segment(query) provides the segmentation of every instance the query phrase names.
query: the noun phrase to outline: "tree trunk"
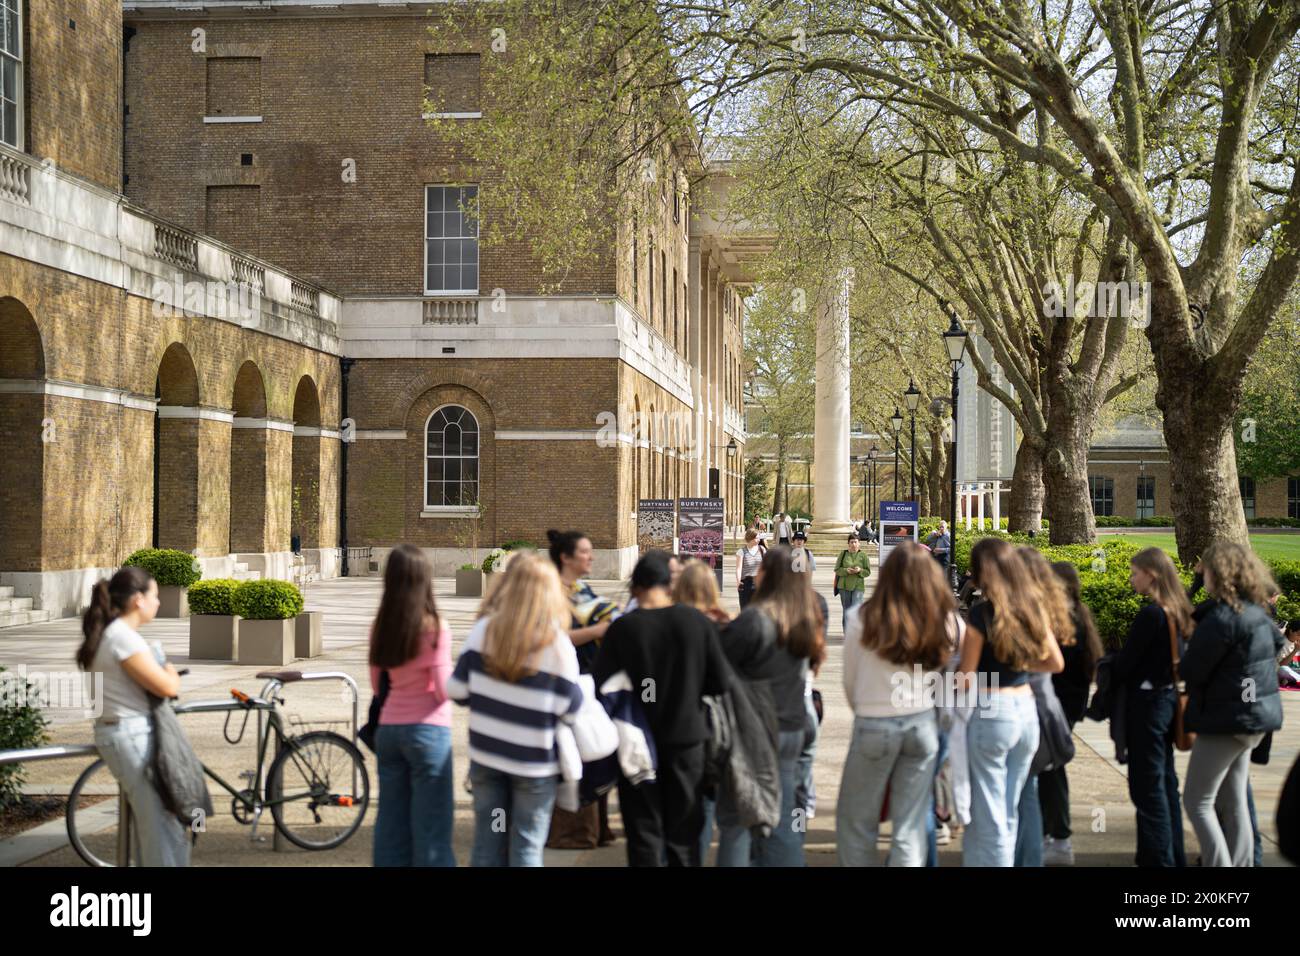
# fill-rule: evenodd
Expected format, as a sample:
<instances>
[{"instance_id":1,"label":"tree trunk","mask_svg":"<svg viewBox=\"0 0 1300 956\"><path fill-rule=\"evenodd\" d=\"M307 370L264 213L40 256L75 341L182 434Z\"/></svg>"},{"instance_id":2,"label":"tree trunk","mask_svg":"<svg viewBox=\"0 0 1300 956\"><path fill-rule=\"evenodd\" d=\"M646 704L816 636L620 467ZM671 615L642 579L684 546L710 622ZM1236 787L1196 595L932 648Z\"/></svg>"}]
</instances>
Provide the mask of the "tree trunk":
<instances>
[{"instance_id":1,"label":"tree trunk","mask_svg":"<svg viewBox=\"0 0 1300 956\"><path fill-rule=\"evenodd\" d=\"M1043 462L1043 481L1046 498L1050 503L1050 542L1055 545L1089 543L1095 540L1096 529L1088 480L1087 462L1088 456L1088 437L1076 419L1069 427L1049 436Z\"/></svg>"},{"instance_id":2,"label":"tree trunk","mask_svg":"<svg viewBox=\"0 0 1300 956\"><path fill-rule=\"evenodd\" d=\"M1022 438L1017 450L1016 461L1011 483L1008 519L1008 531L1041 533L1044 501L1043 466L1041 446Z\"/></svg>"},{"instance_id":3,"label":"tree trunk","mask_svg":"<svg viewBox=\"0 0 1300 956\"><path fill-rule=\"evenodd\" d=\"M778 454L776 463L772 511L773 516L785 510L785 473L786 465L784 452L783 448L778 448Z\"/></svg>"},{"instance_id":4,"label":"tree trunk","mask_svg":"<svg viewBox=\"0 0 1300 956\"><path fill-rule=\"evenodd\" d=\"M945 487L945 477L947 477L947 451L949 446L942 441L942 431L931 429L930 434L930 466L927 472L927 487L929 498L931 515L947 519L949 512L947 504L950 495L950 487Z\"/></svg>"}]
</instances>

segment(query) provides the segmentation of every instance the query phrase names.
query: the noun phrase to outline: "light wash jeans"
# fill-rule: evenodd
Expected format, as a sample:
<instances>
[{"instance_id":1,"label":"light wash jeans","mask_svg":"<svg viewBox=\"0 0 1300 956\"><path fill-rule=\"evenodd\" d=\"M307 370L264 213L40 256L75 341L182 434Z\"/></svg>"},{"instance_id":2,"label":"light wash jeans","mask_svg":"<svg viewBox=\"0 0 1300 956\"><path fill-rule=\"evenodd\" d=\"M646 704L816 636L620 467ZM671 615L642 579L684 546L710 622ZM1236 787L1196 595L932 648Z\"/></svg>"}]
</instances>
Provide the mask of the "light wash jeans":
<instances>
[{"instance_id":1,"label":"light wash jeans","mask_svg":"<svg viewBox=\"0 0 1300 956\"><path fill-rule=\"evenodd\" d=\"M806 826L806 811L796 804L797 763L805 741L805 729L779 732L778 758L782 800L779 823L767 838L753 836L749 830L729 823L719 813L719 844L717 862L718 867L804 867L804 842Z\"/></svg>"},{"instance_id":2,"label":"light wash jeans","mask_svg":"<svg viewBox=\"0 0 1300 956\"><path fill-rule=\"evenodd\" d=\"M807 819L815 818L816 796L813 768L815 754L820 732L816 712L811 692L804 696L805 708L805 740L796 765L796 784L795 807L805 807Z\"/></svg>"},{"instance_id":3,"label":"light wash jeans","mask_svg":"<svg viewBox=\"0 0 1300 956\"><path fill-rule=\"evenodd\" d=\"M842 866L880 866L877 842L881 810L888 790L892 838L887 865L920 867L926 865L926 818L933 815L933 788L939 745L936 713L932 708L922 713L895 717L856 717L841 781L836 818L838 860Z\"/></svg>"},{"instance_id":4,"label":"light wash jeans","mask_svg":"<svg viewBox=\"0 0 1300 956\"><path fill-rule=\"evenodd\" d=\"M379 805L374 837L374 866L379 867L455 867L456 861L452 846L454 783L450 727L427 724L381 724L376 733L379 785Z\"/></svg>"},{"instance_id":5,"label":"light wash jeans","mask_svg":"<svg viewBox=\"0 0 1300 956\"><path fill-rule=\"evenodd\" d=\"M847 621L850 614L853 610L861 604L864 599L865 591L860 589L850 591L840 590L839 595L842 606L842 626L845 632L847 632Z\"/></svg>"},{"instance_id":6,"label":"light wash jeans","mask_svg":"<svg viewBox=\"0 0 1300 956\"><path fill-rule=\"evenodd\" d=\"M471 862L473 867L539 867L543 865L543 851L549 830L559 777L531 777L509 774L471 761L469 774L475 815L475 831Z\"/></svg>"},{"instance_id":7,"label":"light wash jeans","mask_svg":"<svg viewBox=\"0 0 1300 956\"><path fill-rule=\"evenodd\" d=\"M971 823L963 839L963 866L1012 867L1014 862L1019 800L1040 740L1036 702L1033 694L1017 695L998 692L989 695L988 705L974 710L967 729L969 773L971 784Z\"/></svg>"},{"instance_id":8,"label":"light wash jeans","mask_svg":"<svg viewBox=\"0 0 1300 956\"><path fill-rule=\"evenodd\" d=\"M1038 868L1044 867L1044 837L1042 816L1038 785L1038 775L1030 772L1022 789L1018 803L1018 821L1015 846L1014 863L1015 867Z\"/></svg>"},{"instance_id":9,"label":"light wash jeans","mask_svg":"<svg viewBox=\"0 0 1300 956\"><path fill-rule=\"evenodd\" d=\"M117 724L95 724L94 741L100 755L125 794L132 814L133 863L142 866L186 866L190 865L191 831L165 808L153 783L147 775L152 733L151 719L147 716L122 718Z\"/></svg>"},{"instance_id":10,"label":"light wash jeans","mask_svg":"<svg viewBox=\"0 0 1300 956\"><path fill-rule=\"evenodd\" d=\"M1204 867L1248 867L1254 865L1253 831L1250 820L1247 797L1250 752L1263 739L1263 733L1253 734L1198 734L1191 750L1184 785L1184 809L1197 835Z\"/></svg>"}]
</instances>

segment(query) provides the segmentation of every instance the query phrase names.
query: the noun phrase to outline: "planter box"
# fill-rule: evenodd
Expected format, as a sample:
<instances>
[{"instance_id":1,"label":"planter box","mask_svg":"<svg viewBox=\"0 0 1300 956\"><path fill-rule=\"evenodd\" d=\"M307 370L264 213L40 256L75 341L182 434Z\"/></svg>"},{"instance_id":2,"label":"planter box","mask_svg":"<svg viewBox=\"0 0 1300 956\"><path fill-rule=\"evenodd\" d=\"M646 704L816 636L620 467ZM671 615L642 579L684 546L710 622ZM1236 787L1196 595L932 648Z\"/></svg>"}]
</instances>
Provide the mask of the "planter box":
<instances>
[{"instance_id":1,"label":"planter box","mask_svg":"<svg viewBox=\"0 0 1300 956\"><path fill-rule=\"evenodd\" d=\"M299 658L310 658L318 656L322 653L322 612L305 612L297 616L295 620L295 656Z\"/></svg>"},{"instance_id":2,"label":"planter box","mask_svg":"<svg viewBox=\"0 0 1300 956\"><path fill-rule=\"evenodd\" d=\"M282 666L294 660L295 640L295 618L283 620L258 620L244 619L240 621L237 662L241 664L269 665Z\"/></svg>"},{"instance_id":3,"label":"planter box","mask_svg":"<svg viewBox=\"0 0 1300 956\"><path fill-rule=\"evenodd\" d=\"M240 617L236 615L194 615L189 618L190 624L189 657L192 659L234 661L238 658Z\"/></svg>"},{"instance_id":4,"label":"planter box","mask_svg":"<svg viewBox=\"0 0 1300 956\"><path fill-rule=\"evenodd\" d=\"M189 618L188 595L187 588L176 586L159 586L158 590L160 603L159 610L156 616L166 618Z\"/></svg>"},{"instance_id":5,"label":"planter box","mask_svg":"<svg viewBox=\"0 0 1300 956\"><path fill-rule=\"evenodd\" d=\"M457 569L455 577L456 586L455 595L459 597L481 597L484 592L484 575L480 568L473 569Z\"/></svg>"}]
</instances>

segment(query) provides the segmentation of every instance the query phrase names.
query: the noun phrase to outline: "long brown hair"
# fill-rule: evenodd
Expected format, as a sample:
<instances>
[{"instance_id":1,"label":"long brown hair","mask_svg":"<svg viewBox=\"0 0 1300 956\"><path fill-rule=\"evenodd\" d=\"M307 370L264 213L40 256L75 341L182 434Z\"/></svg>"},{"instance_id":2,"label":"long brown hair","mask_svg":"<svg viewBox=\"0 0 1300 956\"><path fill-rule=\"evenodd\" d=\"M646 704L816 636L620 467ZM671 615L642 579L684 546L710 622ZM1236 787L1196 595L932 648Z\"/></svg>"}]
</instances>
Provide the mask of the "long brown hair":
<instances>
[{"instance_id":1,"label":"long brown hair","mask_svg":"<svg viewBox=\"0 0 1300 956\"><path fill-rule=\"evenodd\" d=\"M1003 540L989 537L978 540L971 551L971 568L973 576L993 611L985 637L996 659L1015 670L1025 670L1033 663L1046 659L1050 652L1048 644L1050 621L1039 599L1039 590L1028 578L1024 563L1017 558L1011 545Z\"/></svg>"},{"instance_id":2,"label":"long brown hair","mask_svg":"<svg viewBox=\"0 0 1300 956\"><path fill-rule=\"evenodd\" d=\"M1250 548L1234 542L1220 541L1211 544L1204 553L1202 560L1207 592L1239 612L1243 601L1254 603L1266 608L1270 599L1278 590L1270 572Z\"/></svg>"},{"instance_id":3,"label":"long brown hair","mask_svg":"<svg viewBox=\"0 0 1300 956\"><path fill-rule=\"evenodd\" d=\"M537 671L533 660L538 652L553 642L559 633L567 629L571 620L571 606L562 586L559 573L552 561L537 554L522 554L512 559L493 595L488 617L483 647L483 657L488 674L511 683Z\"/></svg>"},{"instance_id":4,"label":"long brown hair","mask_svg":"<svg viewBox=\"0 0 1300 956\"><path fill-rule=\"evenodd\" d=\"M91 601L83 615L82 626L84 639L76 655L76 662L82 670L90 670L101 642L104 630L111 622L125 612L131 600L138 594L146 593L154 579L145 569L133 566L124 566L109 579L101 579L93 586Z\"/></svg>"},{"instance_id":5,"label":"long brown hair","mask_svg":"<svg viewBox=\"0 0 1300 956\"><path fill-rule=\"evenodd\" d=\"M872 596L859 611L862 627L862 646L875 652L889 663L908 666L919 664L928 670L939 669L952 652L952 642L947 631L948 621L955 607L955 598L945 582L940 567L928 550L909 542L892 550L879 572L880 576Z\"/></svg>"},{"instance_id":6,"label":"long brown hair","mask_svg":"<svg viewBox=\"0 0 1300 956\"><path fill-rule=\"evenodd\" d=\"M1053 572L1050 564L1039 550L1029 546L1019 546L1015 553L1022 563L1031 582L1039 590L1039 597L1054 635L1062 646L1071 646L1074 641L1074 625L1072 617L1072 604L1064 582Z\"/></svg>"},{"instance_id":7,"label":"long brown hair","mask_svg":"<svg viewBox=\"0 0 1300 956\"><path fill-rule=\"evenodd\" d=\"M1093 616L1088 606L1082 601L1081 590L1081 582L1078 571L1072 562L1062 561L1051 564L1053 571L1063 582L1072 605L1075 624L1074 642L1080 646L1086 672L1090 679L1095 675L1096 665L1103 654L1103 645Z\"/></svg>"},{"instance_id":8,"label":"long brown hair","mask_svg":"<svg viewBox=\"0 0 1300 956\"><path fill-rule=\"evenodd\" d=\"M441 629L434 596L432 566L422 550L410 544L401 544L389 553L384 575L384 592L371 632L369 663L380 668L397 668L419 655L427 617L432 619L432 629L436 636Z\"/></svg>"},{"instance_id":9,"label":"long brown hair","mask_svg":"<svg viewBox=\"0 0 1300 956\"><path fill-rule=\"evenodd\" d=\"M773 619L777 627L779 645L798 658L807 658L812 666L819 667L825 655L825 644L823 636L824 617L812 588L809 575L792 571L792 550L783 545L767 550L761 562L762 580L755 592L753 604Z\"/></svg>"},{"instance_id":10,"label":"long brown hair","mask_svg":"<svg viewBox=\"0 0 1300 956\"><path fill-rule=\"evenodd\" d=\"M701 560L692 558L686 561L677 581L672 590L673 602L696 608L716 622L721 623L728 621L730 617L720 605L720 596L713 570Z\"/></svg>"},{"instance_id":11,"label":"long brown hair","mask_svg":"<svg viewBox=\"0 0 1300 956\"><path fill-rule=\"evenodd\" d=\"M1192 629L1191 605L1172 559L1162 548L1150 547L1140 551L1131 558L1131 565L1148 572L1153 578L1151 599L1173 620L1178 635L1188 635Z\"/></svg>"}]
</instances>

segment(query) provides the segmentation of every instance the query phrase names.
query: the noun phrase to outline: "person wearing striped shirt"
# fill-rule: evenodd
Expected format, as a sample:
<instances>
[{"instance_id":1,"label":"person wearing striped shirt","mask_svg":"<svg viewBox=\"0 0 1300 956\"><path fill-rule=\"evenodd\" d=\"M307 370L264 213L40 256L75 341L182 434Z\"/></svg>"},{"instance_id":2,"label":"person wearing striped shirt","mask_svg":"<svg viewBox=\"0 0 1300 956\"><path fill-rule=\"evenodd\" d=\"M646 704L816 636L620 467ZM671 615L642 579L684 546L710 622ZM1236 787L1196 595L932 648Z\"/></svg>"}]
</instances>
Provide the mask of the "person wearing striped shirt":
<instances>
[{"instance_id":1,"label":"person wearing striped shirt","mask_svg":"<svg viewBox=\"0 0 1300 956\"><path fill-rule=\"evenodd\" d=\"M469 775L475 814L475 831L471 862L472 866L541 866L560 773L555 734L558 721L572 723L582 703L577 654L564 629L570 618L570 606L553 563L542 557L522 554L511 562L485 611L468 635L446 690L452 700L469 708Z\"/></svg>"}]
</instances>

